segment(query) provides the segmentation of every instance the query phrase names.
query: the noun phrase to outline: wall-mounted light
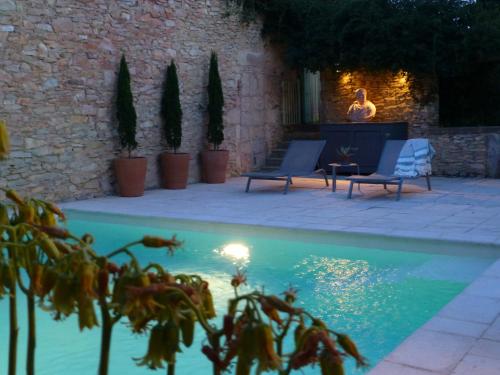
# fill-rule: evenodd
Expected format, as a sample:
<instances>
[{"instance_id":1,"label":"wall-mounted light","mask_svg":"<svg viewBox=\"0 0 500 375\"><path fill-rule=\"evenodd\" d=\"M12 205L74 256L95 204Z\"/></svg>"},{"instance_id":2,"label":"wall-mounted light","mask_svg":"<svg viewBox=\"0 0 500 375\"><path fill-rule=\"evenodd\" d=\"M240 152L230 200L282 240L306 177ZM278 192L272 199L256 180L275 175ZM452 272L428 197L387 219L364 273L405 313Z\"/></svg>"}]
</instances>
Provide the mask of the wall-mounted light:
<instances>
[{"instance_id":1,"label":"wall-mounted light","mask_svg":"<svg viewBox=\"0 0 500 375\"><path fill-rule=\"evenodd\" d=\"M402 85L406 85L408 82L408 73L404 71L400 71L398 74L397 79L398 83Z\"/></svg>"},{"instance_id":2,"label":"wall-mounted light","mask_svg":"<svg viewBox=\"0 0 500 375\"><path fill-rule=\"evenodd\" d=\"M349 83L352 79L352 74L348 72L346 73L342 73L341 77L340 78L340 82L345 85Z\"/></svg>"}]
</instances>

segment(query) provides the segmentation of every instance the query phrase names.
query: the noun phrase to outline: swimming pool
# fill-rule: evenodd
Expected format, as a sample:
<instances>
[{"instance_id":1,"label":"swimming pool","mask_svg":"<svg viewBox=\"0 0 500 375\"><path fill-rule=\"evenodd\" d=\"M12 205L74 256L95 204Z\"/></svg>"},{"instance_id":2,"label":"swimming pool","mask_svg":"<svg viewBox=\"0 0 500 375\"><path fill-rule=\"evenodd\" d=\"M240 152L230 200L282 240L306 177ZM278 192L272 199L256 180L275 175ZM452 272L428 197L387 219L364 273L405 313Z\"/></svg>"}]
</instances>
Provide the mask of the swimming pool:
<instances>
[{"instance_id":1,"label":"swimming pool","mask_svg":"<svg viewBox=\"0 0 500 375\"><path fill-rule=\"evenodd\" d=\"M168 236L174 234L186 242L184 248L170 258L163 253L147 250L135 252L143 263L157 262L177 273L198 273L208 280L221 313L225 310L227 300L233 296L229 280L237 267L245 267L248 276L250 289L265 287L266 292L280 293L291 284L299 289L299 303L338 331L349 333L373 366L462 290L495 259L484 252L476 252L482 256L472 256L461 250L459 256L446 255L454 250L445 246L443 253L407 251L408 243L392 241L389 247L381 240L374 238L359 245L354 237L350 242L337 236L302 231L263 229L241 226L210 225L205 223L184 223L168 220L69 212L69 229L78 234L93 233L96 239L95 248L105 253L146 234ZM69 373L77 375L96 374L100 330L79 332L75 319L70 318L63 322L53 322L47 313L38 312L37 374L60 374ZM145 337L131 335L125 327L117 325L113 337L110 374L144 374L150 371L136 366L132 358L141 357L146 351L147 341ZM210 375L209 362L199 353L202 337L179 357L177 374ZM24 321L24 305L20 299L20 324L19 370L23 369L25 336ZM5 373L7 336L6 327L3 323L0 327L0 373ZM0 316L7 316L7 304L4 300L0 304ZM347 373L354 374L358 371L349 363ZM414 242L412 249L419 248L419 244ZM318 372L313 370L305 374L313 374ZM444 247L434 244L434 249Z\"/></svg>"}]
</instances>

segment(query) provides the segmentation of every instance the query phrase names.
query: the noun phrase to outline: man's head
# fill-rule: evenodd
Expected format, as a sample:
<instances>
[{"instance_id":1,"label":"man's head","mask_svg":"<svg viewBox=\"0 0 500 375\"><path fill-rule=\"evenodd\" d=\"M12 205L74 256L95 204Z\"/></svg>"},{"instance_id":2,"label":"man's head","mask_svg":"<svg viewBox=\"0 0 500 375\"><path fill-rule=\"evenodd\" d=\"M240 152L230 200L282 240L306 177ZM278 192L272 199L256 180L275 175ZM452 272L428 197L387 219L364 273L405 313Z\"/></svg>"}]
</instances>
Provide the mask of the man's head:
<instances>
[{"instance_id":1,"label":"man's head","mask_svg":"<svg viewBox=\"0 0 500 375\"><path fill-rule=\"evenodd\" d=\"M364 103L367 98L367 90L363 88L360 88L355 91L355 95L356 99L360 104L364 104Z\"/></svg>"}]
</instances>

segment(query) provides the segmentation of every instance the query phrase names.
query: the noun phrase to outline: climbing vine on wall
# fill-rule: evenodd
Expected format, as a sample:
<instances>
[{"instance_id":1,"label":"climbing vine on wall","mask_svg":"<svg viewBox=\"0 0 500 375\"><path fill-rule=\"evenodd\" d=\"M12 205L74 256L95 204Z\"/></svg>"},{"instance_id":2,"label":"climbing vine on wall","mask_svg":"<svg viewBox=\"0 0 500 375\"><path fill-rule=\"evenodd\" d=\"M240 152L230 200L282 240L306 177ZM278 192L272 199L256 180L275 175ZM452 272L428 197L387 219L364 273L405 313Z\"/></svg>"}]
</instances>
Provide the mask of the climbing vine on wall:
<instances>
[{"instance_id":1,"label":"climbing vine on wall","mask_svg":"<svg viewBox=\"0 0 500 375\"><path fill-rule=\"evenodd\" d=\"M426 89L431 89L432 93L437 93L439 85L430 86L421 77L431 77L433 82L445 79L476 80L475 73L500 61L500 2L493 0L464 1L460 0L228 0L228 9L238 12L243 20L247 22L260 17L263 23L263 36L284 46L286 60L292 67L307 68L313 71L329 68L345 71L359 70L374 71L404 71L410 73L411 84L419 91L418 83L424 82ZM484 80L500 82L498 75L489 76ZM429 98L421 96L422 102Z\"/></svg>"}]
</instances>

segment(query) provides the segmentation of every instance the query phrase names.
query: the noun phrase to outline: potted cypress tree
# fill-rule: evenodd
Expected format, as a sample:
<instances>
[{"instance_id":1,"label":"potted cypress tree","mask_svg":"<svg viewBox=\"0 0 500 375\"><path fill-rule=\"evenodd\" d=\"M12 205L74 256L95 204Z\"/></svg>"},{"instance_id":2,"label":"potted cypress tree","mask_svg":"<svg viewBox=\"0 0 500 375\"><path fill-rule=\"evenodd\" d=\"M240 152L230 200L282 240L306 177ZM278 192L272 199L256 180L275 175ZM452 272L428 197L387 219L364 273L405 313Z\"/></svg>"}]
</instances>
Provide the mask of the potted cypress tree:
<instances>
[{"instance_id":1,"label":"potted cypress tree","mask_svg":"<svg viewBox=\"0 0 500 375\"><path fill-rule=\"evenodd\" d=\"M119 158L114 160L114 164L118 187L118 191L121 196L128 197L143 196L147 167L147 159L143 157L132 157L132 151L136 149L138 145L136 141L136 129L137 117L133 102L133 97L130 84L130 76L126 60L124 55L122 55L118 77L118 83L116 103L116 114L118 122L118 131L122 148L127 150L128 156Z\"/></svg>"},{"instance_id":2,"label":"potted cypress tree","mask_svg":"<svg viewBox=\"0 0 500 375\"><path fill-rule=\"evenodd\" d=\"M161 104L161 114L166 141L169 147L173 152L166 152L161 155L161 161L162 183L163 187L169 189L185 189L188 181L190 156L188 153L179 153L178 150L181 145L182 137L182 118L183 114L179 97L179 86L176 66L173 60L172 60L166 71L166 77L163 86L163 92Z\"/></svg>"},{"instance_id":3,"label":"potted cypress tree","mask_svg":"<svg viewBox=\"0 0 500 375\"><path fill-rule=\"evenodd\" d=\"M221 150L219 148L224 139L223 112L224 100L221 81L218 68L218 61L216 53L212 51L209 72L208 97L208 113L209 117L207 138L209 143L213 146L211 150L206 150L202 152L202 174L204 182L209 183L224 183L226 178L226 173L229 156L228 150Z\"/></svg>"}]
</instances>

